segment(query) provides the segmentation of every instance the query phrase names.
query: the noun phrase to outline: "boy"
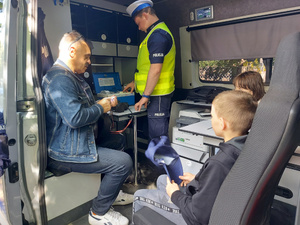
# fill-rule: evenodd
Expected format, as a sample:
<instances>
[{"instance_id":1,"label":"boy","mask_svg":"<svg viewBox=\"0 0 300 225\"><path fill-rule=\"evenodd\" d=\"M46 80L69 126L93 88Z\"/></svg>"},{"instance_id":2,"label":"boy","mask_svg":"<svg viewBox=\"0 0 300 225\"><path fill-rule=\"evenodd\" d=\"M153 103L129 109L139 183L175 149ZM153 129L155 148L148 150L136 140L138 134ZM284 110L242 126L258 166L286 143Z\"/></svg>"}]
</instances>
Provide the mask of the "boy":
<instances>
[{"instance_id":1,"label":"boy","mask_svg":"<svg viewBox=\"0 0 300 225\"><path fill-rule=\"evenodd\" d=\"M211 114L211 120L213 129L217 136L224 137L224 143L220 144L218 153L207 160L197 175L193 175L189 173L184 173L184 175L179 177L182 181L180 188L176 183L172 182L164 175L160 176L157 181L157 190L138 190L134 195L133 213L139 211L144 205L157 212L176 224L208 224L211 211L218 192L223 182L239 155L245 142L247 135L252 123L257 106L256 102L250 94L240 91L233 90L223 92L216 96L212 103Z\"/></svg>"}]
</instances>

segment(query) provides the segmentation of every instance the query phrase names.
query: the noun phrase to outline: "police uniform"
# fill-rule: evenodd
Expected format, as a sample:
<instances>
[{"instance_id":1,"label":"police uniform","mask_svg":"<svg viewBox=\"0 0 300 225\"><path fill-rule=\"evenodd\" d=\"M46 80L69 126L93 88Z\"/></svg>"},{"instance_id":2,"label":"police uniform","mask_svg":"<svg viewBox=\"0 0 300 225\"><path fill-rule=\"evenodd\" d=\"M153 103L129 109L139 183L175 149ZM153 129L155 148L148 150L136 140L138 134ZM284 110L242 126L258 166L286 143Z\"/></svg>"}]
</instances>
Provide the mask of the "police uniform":
<instances>
[{"instance_id":1,"label":"police uniform","mask_svg":"<svg viewBox=\"0 0 300 225\"><path fill-rule=\"evenodd\" d=\"M170 113L171 98L175 89L174 80L175 58L176 51L174 39L170 31L164 22L159 20L150 26L147 30L147 35L141 43L139 47L139 52L137 62L137 70L135 74L135 90L141 95L143 95L146 86L149 69L151 64L159 63L163 64L159 79L150 97L150 103L147 108L148 114L148 119L149 135L150 139L161 136L168 136L169 119ZM127 8L127 12L134 18L137 13L144 8L148 7L152 7L153 3L148 0L140 0L133 3Z\"/></svg>"}]
</instances>

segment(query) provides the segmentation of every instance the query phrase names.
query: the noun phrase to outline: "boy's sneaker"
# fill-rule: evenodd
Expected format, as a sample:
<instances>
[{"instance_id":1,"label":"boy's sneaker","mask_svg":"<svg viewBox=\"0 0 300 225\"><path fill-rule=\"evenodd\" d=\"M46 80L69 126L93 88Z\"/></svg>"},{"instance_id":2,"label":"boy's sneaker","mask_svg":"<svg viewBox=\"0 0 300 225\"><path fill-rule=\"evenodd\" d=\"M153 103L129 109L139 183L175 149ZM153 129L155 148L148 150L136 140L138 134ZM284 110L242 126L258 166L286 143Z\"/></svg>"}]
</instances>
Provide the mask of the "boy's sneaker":
<instances>
[{"instance_id":1,"label":"boy's sneaker","mask_svg":"<svg viewBox=\"0 0 300 225\"><path fill-rule=\"evenodd\" d=\"M130 194L124 193L121 189L115 201L112 205L124 205L131 204L133 201L134 196Z\"/></svg>"},{"instance_id":2,"label":"boy's sneaker","mask_svg":"<svg viewBox=\"0 0 300 225\"><path fill-rule=\"evenodd\" d=\"M89 213L89 219L88 217L89 223L91 225L127 225L129 224L129 220L120 213L113 210L113 208L111 208L105 215L101 216L94 214L91 210Z\"/></svg>"}]
</instances>

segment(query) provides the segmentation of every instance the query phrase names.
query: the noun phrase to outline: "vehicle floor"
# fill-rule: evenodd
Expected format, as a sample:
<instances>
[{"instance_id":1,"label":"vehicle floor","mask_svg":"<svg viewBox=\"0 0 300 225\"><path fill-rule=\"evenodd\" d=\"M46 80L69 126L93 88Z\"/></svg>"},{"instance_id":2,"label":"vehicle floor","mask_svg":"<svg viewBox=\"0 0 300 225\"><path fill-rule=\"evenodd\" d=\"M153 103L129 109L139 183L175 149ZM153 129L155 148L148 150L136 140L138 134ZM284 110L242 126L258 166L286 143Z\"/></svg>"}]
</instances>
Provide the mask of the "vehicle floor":
<instances>
[{"instance_id":1,"label":"vehicle floor","mask_svg":"<svg viewBox=\"0 0 300 225\"><path fill-rule=\"evenodd\" d=\"M156 181L159 175L164 173L163 169L159 169L149 160L145 157L144 153L139 152L138 159L139 159L138 168L138 184L134 186L134 178L133 173L129 176L125 182L122 187L123 192L131 194L134 194L135 191L139 189L155 189L156 187ZM129 224L131 224L132 220L132 204L127 204L129 205L119 206L113 206L114 210L121 213L124 216L128 218L130 222ZM68 224L69 225L88 225L88 215L86 215L73 222Z\"/></svg>"}]
</instances>

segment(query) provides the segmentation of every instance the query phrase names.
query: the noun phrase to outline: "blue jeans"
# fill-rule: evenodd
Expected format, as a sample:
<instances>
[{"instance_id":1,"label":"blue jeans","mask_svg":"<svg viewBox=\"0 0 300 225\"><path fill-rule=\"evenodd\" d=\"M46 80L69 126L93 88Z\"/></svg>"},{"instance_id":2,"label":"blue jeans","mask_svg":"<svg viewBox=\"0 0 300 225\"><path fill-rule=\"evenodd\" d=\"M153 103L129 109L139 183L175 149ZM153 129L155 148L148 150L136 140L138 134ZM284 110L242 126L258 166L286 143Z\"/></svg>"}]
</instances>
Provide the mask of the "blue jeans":
<instances>
[{"instance_id":1,"label":"blue jeans","mask_svg":"<svg viewBox=\"0 0 300 225\"><path fill-rule=\"evenodd\" d=\"M133 210L133 214L138 211L143 207L148 207L166 218L176 224L181 225L186 225L186 224L185 220L184 220L179 208L173 203L171 201L166 191L167 177L167 175L162 175L158 177L157 182L157 189L143 189L137 190L134 194ZM185 191L184 188L180 191Z\"/></svg>"},{"instance_id":2,"label":"blue jeans","mask_svg":"<svg viewBox=\"0 0 300 225\"><path fill-rule=\"evenodd\" d=\"M103 173L105 175L101 182L97 197L93 200L92 211L99 215L104 215L110 208L112 204L115 200L123 183L128 176L131 172L132 168L132 160L130 156L126 153L121 151L114 150L106 148L98 147L97 150L99 157L98 161L94 163L73 163L63 162L52 160L49 161L48 166L57 170L68 172L75 172L91 174L98 174Z\"/></svg>"}]
</instances>

